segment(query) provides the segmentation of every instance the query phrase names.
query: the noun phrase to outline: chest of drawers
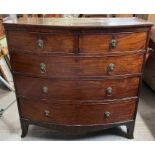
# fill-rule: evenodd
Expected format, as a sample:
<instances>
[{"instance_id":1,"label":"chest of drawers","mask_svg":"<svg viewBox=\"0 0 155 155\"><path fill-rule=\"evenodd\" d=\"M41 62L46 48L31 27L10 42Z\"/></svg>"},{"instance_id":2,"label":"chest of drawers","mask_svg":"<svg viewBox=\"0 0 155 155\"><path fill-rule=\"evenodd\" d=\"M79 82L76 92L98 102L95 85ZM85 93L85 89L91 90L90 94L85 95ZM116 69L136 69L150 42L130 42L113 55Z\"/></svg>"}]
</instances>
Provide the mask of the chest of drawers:
<instances>
[{"instance_id":1,"label":"chest of drawers","mask_svg":"<svg viewBox=\"0 0 155 155\"><path fill-rule=\"evenodd\" d=\"M133 138L133 134L139 95L139 91L148 43L149 34L152 23L135 18L114 18L64 19L58 19L28 18L27 20L7 21L4 24L10 53L12 69L15 85L22 131L22 138L27 134L29 124L33 124L54 129L75 133L82 132L90 132L122 125L127 126L127 138Z\"/></svg>"}]
</instances>

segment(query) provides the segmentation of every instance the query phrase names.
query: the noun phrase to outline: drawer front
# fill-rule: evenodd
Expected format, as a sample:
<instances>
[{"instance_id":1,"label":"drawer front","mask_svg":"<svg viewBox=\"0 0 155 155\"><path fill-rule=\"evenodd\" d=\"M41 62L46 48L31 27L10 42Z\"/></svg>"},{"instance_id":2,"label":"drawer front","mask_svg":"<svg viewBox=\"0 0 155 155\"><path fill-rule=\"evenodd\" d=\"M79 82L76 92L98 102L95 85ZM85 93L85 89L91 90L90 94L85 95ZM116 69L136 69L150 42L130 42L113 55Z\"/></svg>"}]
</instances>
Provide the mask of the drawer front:
<instances>
[{"instance_id":1,"label":"drawer front","mask_svg":"<svg viewBox=\"0 0 155 155\"><path fill-rule=\"evenodd\" d=\"M33 100L19 99L20 107L21 114L23 118L27 118L34 121L42 121L59 124L76 125L92 125L114 123L125 121L132 120L134 115L136 102L135 101L131 101L115 103L109 104L111 103L105 104L99 104L95 103L91 104L54 104L54 102L50 101Z\"/></svg>"},{"instance_id":2,"label":"drawer front","mask_svg":"<svg viewBox=\"0 0 155 155\"><path fill-rule=\"evenodd\" d=\"M65 56L61 57L57 56L36 56L25 54L12 54L11 58L11 62L12 68L15 72L18 72L32 75L36 76L57 77L61 76L65 77L84 76L112 76L117 75L132 74L141 73L142 64L143 60L143 54L132 54L124 56L119 56L97 57L75 57L71 56L69 57ZM44 70L42 70L42 67L44 67Z\"/></svg>"},{"instance_id":3,"label":"drawer front","mask_svg":"<svg viewBox=\"0 0 155 155\"><path fill-rule=\"evenodd\" d=\"M47 52L66 53L73 52L74 50L74 37L72 33L70 32L63 34L63 32L56 33L56 32L52 34L44 33L34 33L18 31L9 31L7 36L9 41L9 48L13 50L27 51L32 52L38 53Z\"/></svg>"},{"instance_id":4,"label":"drawer front","mask_svg":"<svg viewBox=\"0 0 155 155\"><path fill-rule=\"evenodd\" d=\"M147 32L139 32L135 33L129 33L103 34L102 33L98 34L88 33L90 34L84 34L80 36L79 41L79 45L80 53L98 53L110 51L114 51L121 52L137 50L141 50L145 49L146 40L147 36Z\"/></svg>"},{"instance_id":5,"label":"drawer front","mask_svg":"<svg viewBox=\"0 0 155 155\"><path fill-rule=\"evenodd\" d=\"M137 96L137 94L139 83L139 79L138 77L122 79L118 79L98 80L66 80L60 79L62 80L46 79L34 78L15 75L14 78L16 85L17 91L17 95L20 96L24 96L28 98L50 99L65 100L95 100L102 99L100 100L111 99L118 99ZM23 88L23 84L25 85Z\"/></svg>"}]
</instances>

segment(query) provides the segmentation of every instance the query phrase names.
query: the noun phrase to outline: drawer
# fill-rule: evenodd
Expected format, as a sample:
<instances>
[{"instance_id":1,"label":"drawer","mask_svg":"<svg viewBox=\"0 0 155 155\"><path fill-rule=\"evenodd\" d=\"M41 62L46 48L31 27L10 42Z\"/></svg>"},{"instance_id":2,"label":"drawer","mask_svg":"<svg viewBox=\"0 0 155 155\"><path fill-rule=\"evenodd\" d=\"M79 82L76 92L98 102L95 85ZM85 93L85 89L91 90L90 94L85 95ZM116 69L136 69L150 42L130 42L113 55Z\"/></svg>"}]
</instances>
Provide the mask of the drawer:
<instances>
[{"instance_id":1,"label":"drawer","mask_svg":"<svg viewBox=\"0 0 155 155\"><path fill-rule=\"evenodd\" d=\"M35 121L41 121L58 124L77 125L92 125L114 123L132 120L134 116L136 101L126 101L110 103L106 104L106 103L101 104L103 103L98 104L98 103L89 104L85 103L81 104L54 104L54 101L50 101L42 100L44 101L39 100L35 100L19 99L20 106L21 112L21 117L29 119Z\"/></svg>"},{"instance_id":2,"label":"drawer","mask_svg":"<svg viewBox=\"0 0 155 155\"><path fill-rule=\"evenodd\" d=\"M88 76L95 76L93 77L102 76L112 76L117 75L132 74L141 73L142 64L143 60L143 54L133 54L122 56L111 56L91 57L61 56L63 57L55 56L36 56L29 54L12 54L11 57L11 63L13 71L21 73L23 73L36 76L53 77L67 77ZM43 66L43 71L42 69Z\"/></svg>"},{"instance_id":3,"label":"drawer","mask_svg":"<svg viewBox=\"0 0 155 155\"><path fill-rule=\"evenodd\" d=\"M112 34L92 33L84 34L80 35L79 41L79 45L80 53L98 53L110 51L114 51L121 52L137 50L141 50L145 49L147 34L147 32L139 32L135 33L120 33Z\"/></svg>"},{"instance_id":4,"label":"drawer","mask_svg":"<svg viewBox=\"0 0 155 155\"><path fill-rule=\"evenodd\" d=\"M15 75L14 78L16 84L17 94L19 96L23 96L29 98L49 99L66 100L96 100L100 99L101 100L118 99L137 96L138 89L139 83L139 77L120 79L116 79L98 80L74 79L76 80L56 79L46 79L36 78L26 77L18 75Z\"/></svg>"},{"instance_id":5,"label":"drawer","mask_svg":"<svg viewBox=\"0 0 155 155\"><path fill-rule=\"evenodd\" d=\"M63 31L58 32L60 33L55 32L50 34L46 33L33 33L21 31L10 31L9 30L7 38L8 36L9 49L14 50L26 51L38 53L47 52L58 52L62 53L62 52L66 53L73 52L74 48L74 37L72 33L71 32L63 33Z\"/></svg>"}]
</instances>

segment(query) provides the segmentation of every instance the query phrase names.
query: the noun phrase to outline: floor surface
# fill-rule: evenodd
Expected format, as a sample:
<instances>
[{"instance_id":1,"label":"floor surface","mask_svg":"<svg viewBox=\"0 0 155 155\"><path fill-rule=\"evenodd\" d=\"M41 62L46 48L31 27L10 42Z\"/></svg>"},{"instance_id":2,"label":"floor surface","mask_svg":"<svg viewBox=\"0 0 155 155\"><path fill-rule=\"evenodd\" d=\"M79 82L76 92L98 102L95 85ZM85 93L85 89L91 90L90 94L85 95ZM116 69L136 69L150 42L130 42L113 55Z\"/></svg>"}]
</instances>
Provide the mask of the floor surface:
<instances>
[{"instance_id":1,"label":"floor surface","mask_svg":"<svg viewBox=\"0 0 155 155\"><path fill-rule=\"evenodd\" d=\"M16 102L5 112L0 120L0 140L3 141L46 141L57 140L55 141L62 140L67 140L88 141L117 141L115 140L121 141L125 141L130 140L125 137L126 128L122 126L123 127L119 127L98 132L81 135L73 136L66 134L50 130L36 126L30 125L29 129L28 134L25 138L20 138L21 132L18 113L17 107L17 103ZM131 140L155 140L155 93L144 84L143 85L141 91L140 99L140 103L138 108L138 112L136 122L134 135L134 139ZM15 100L15 94L6 90L3 88L4 89L0 89L0 109L3 108L7 107L11 102Z\"/></svg>"}]
</instances>

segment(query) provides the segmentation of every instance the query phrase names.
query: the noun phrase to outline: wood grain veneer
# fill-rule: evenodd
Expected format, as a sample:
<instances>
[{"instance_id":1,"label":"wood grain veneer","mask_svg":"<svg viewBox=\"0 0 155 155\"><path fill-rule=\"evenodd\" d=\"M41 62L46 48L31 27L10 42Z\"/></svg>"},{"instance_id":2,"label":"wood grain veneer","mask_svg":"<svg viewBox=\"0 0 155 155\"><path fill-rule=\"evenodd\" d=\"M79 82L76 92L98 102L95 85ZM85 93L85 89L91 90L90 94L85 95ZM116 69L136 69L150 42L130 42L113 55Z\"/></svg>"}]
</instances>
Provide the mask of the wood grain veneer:
<instances>
[{"instance_id":1,"label":"wood grain veneer","mask_svg":"<svg viewBox=\"0 0 155 155\"><path fill-rule=\"evenodd\" d=\"M14 72L26 74L34 76L43 77L80 77L84 76L91 77L112 76L116 76L130 74L134 74L141 73L143 58L143 53L131 54L125 55L113 55L107 56L101 55L94 57L96 56L77 56L73 55L69 56L62 56L56 55L58 56L51 55L53 56L47 55L49 56L42 55L34 57L34 55L32 54L21 54L21 52L16 52L20 54L13 53L12 56L11 62L13 69ZM46 71L45 73L41 73L39 67L43 61L46 65ZM115 66L114 70L112 72L108 72L108 67L112 62ZM119 56L119 59L117 59L118 57Z\"/></svg>"},{"instance_id":2,"label":"wood grain veneer","mask_svg":"<svg viewBox=\"0 0 155 155\"><path fill-rule=\"evenodd\" d=\"M20 19L16 21L9 20L4 23L8 45L10 53L12 69L15 85L22 131L22 137L26 136L29 124L34 124L50 128L77 133L76 131L81 132L86 132L95 131L122 125L127 125L127 138L133 138L134 127L138 104L139 93L145 59L149 38L150 30L152 23L136 18L84 18L68 19L29 18L25 19Z\"/></svg>"}]
</instances>

